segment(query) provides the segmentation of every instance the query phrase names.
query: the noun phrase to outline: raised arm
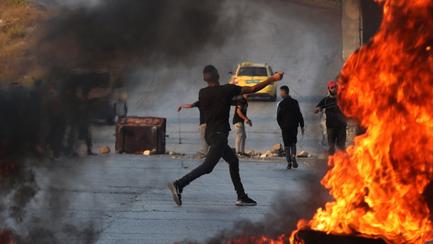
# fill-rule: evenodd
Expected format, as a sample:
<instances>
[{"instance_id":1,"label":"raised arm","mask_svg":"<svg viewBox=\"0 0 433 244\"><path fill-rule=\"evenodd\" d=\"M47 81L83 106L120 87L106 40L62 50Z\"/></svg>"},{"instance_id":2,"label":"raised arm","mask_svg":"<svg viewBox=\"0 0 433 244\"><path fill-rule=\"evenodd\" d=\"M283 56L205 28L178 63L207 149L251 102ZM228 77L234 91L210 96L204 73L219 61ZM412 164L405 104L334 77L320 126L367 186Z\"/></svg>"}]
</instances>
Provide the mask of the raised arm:
<instances>
[{"instance_id":1,"label":"raised arm","mask_svg":"<svg viewBox=\"0 0 433 244\"><path fill-rule=\"evenodd\" d=\"M284 74L284 72L276 72L275 74L263 81L253 86L247 87L249 86L246 86L242 87L241 95L242 94L249 94L257 92L261 90L274 82L279 81L283 78Z\"/></svg>"}]
</instances>

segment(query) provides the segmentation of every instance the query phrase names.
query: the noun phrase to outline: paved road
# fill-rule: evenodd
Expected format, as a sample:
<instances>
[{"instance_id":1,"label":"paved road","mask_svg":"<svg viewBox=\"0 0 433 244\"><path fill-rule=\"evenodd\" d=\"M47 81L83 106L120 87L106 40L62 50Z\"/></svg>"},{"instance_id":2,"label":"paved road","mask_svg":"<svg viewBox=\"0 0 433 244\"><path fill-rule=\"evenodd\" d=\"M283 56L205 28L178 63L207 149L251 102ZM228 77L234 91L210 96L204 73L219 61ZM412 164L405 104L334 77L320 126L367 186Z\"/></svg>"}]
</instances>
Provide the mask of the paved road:
<instances>
[{"instance_id":1,"label":"paved road","mask_svg":"<svg viewBox=\"0 0 433 244\"><path fill-rule=\"evenodd\" d=\"M315 210L317 206L311 207L320 197L309 194L320 187L319 181L326 169L326 161L312 158L300 160L300 169L287 171L283 160L261 161L241 160L240 169L243 182L248 194L259 202L257 207L235 207L236 196L229 175L227 164L221 161L211 174L203 176L186 188L183 195L184 204L181 208L175 205L166 186L167 183L184 175L200 163L188 155L180 158L174 158L168 155L145 156L110 153L106 155L101 155L70 159L62 158L52 161L36 162L32 161L28 170L34 173L34 182L32 174L20 176L20 195L9 194L7 202L26 203L26 195L31 198L22 215L17 222L12 219L2 219L23 238L33 243L171 243L188 239L203 242L224 230L231 230L235 221L246 220L256 222L262 220L266 214L275 212L275 206L279 206L278 216L284 216L272 229L278 226L286 231L284 223L288 221L295 223L299 218ZM114 146L114 127L110 126L92 128L96 148L103 145ZM184 138L192 142L191 147L198 147L196 135L190 134ZM310 205L309 211L301 210ZM178 145L168 144L168 148ZM12 205L10 211L15 210Z\"/></svg>"},{"instance_id":2,"label":"paved road","mask_svg":"<svg viewBox=\"0 0 433 244\"><path fill-rule=\"evenodd\" d=\"M314 164L324 165L323 161L311 160L301 163L301 167L295 171L287 171L284 164L279 162L242 162L240 168L245 187L249 195L259 202L257 207L236 207L234 203L236 198L229 176L228 167L223 161L219 163L212 174L204 176L191 184L183 193L184 206L176 207L166 187L166 183L184 174L196 166L199 162L192 160L172 159L168 156L158 156L146 157L139 155L112 155L85 158L79 162L72 160L47 167L41 167L37 170L41 187L39 197L55 189L57 197L65 197L64 201L69 203L62 210L66 222L80 225L92 221L100 233L97 243L171 243L186 239L204 241L222 230L232 228L233 222L242 219L258 221L268 212L278 194L292 195L302 198L305 187L309 182L319 180L320 172L314 169L323 168ZM32 211L34 216L47 214L51 206L36 206ZM45 186L43 178L50 178L50 183Z\"/></svg>"}]
</instances>

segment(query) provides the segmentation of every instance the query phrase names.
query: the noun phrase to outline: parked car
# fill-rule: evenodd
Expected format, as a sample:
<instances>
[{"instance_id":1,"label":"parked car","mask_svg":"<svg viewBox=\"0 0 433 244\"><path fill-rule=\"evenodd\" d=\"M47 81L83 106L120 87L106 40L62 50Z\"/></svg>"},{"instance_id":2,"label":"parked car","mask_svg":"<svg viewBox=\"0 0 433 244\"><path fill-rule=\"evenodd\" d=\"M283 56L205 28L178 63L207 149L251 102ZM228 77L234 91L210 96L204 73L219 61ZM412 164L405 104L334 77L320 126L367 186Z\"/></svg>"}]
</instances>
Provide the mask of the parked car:
<instances>
[{"instance_id":1,"label":"parked car","mask_svg":"<svg viewBox=\"0 0 433 244\"><path fill-rule=\"evenodd\" d=\"M260 82L264 81L269 77L273 75L273 72L271 66L267 64L261 64L249 62L243 62L237 66L235 72L231 72L232 76L229 82L231 84L235 84L241 86L253 86ZM276 84L271 84L266 87L260 91L256 93L249 96L250 99L263 100L272 101L276 101L277 94L276 91Z\"/></svg>"}]
</instances>

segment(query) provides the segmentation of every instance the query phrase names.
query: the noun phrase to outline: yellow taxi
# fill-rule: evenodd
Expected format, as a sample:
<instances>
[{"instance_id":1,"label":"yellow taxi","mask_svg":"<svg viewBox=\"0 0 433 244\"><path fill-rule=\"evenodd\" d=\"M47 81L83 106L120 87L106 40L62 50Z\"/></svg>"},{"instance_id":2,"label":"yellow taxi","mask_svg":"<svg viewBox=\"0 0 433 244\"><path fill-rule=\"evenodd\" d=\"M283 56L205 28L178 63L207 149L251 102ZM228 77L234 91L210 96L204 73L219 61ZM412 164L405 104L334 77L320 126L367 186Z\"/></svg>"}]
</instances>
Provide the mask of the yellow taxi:
<instances>
[{"instance_id":1,"label":"yellow taxi","mask_svg":"<svg viewBox=\"0 0 433 244\"><path fill-rule=\"evenodd\" d=\"M243 62L237 66L236 71L229 73L232 75L229 83L241 86L253 86L260 82L265 80L269 77L272 76L273 72L271 68L268 64L261 64L249 62ZM269 85L260 91L256 93L248 96L250 98L263 100L276 101L277 96L276 91L276 87L275 83L270 85Z\"/></svg>"}]
</instances>

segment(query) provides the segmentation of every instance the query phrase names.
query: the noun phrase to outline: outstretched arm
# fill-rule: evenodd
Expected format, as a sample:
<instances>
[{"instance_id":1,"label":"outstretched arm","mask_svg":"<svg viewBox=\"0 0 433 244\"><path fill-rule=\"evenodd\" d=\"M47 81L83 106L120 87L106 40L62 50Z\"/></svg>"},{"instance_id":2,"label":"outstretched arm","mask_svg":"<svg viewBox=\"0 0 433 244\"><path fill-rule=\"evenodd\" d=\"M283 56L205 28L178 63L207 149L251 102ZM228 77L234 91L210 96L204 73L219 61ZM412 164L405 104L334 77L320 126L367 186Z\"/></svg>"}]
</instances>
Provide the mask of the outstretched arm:
<instances>
[{"instance_id":1,"label":"outstretched arm","mask_svg":"<svg viewBox=\"0 0 433 244\"><path fill-rule=\"evenodd\" d=\"M177 111L179 112L183 109L190 109L196 107L198 107L198 101L192 104L183 104L178 107Z\"/></svg>"},{"instance_id":2,"label":"outstretched arm","mask_svg":"<svg viewBox=\"0 0 433 244\"><path fill-rule=\"evenodd\" d=\"M280 81L283 77L284 73L282 72L276 72L276 73L264 81L261 82L255 85L250 87L246 86L242 87L241 95L242 94L249 94L257 92L261 90L267 86L277 81Z\"/></svg>"}]
</instances>

